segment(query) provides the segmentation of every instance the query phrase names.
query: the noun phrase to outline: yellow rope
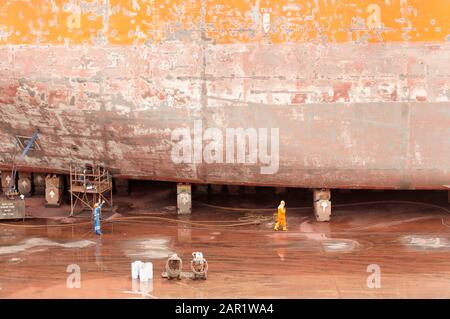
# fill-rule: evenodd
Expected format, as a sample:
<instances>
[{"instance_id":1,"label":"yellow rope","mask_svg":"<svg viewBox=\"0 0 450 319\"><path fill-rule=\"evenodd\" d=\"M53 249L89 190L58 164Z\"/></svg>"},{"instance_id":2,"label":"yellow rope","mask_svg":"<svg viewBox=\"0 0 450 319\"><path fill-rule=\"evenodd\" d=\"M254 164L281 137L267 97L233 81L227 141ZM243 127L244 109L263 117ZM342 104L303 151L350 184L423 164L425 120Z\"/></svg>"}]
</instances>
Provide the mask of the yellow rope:
<instances>
[{"instance_id":1,"label":"yellow rope","mask_svg":"<svg viewBox=\"0 0 450 319\"><path fill-rule=\"evenodd\" d=\"M119 217L109 220L104 220L103 223L110 223L126 221L133 220L157 220L176 223L184 224L188 224L196 226L209 227L233 227L249 225L255 224L259 224L267 219L261 216L250 216L245 218L242 222L238 223L233 223L233 220L205 221L191 221L181 220L174 218L170 218L154 216L129 216ZM92 225L91 221L87 222L67 223L66 224L50 225L44 224L46 225L26 225L20 224L0 223L0 226L20 228L36 228L59 227L68 227L84 225ZM230 223L232 224L222 225L217 223ZM249 221L245 221L249 219Z\"/></svg>"},{"instance_id":2,"label":"yellow rope","mask_svg":"<svg viewBox=\"0 0 450 319\"><path fill-rule=\"evenodd\" d=\"M157 220L206 227L235 227L249 225L254 225L273 220L273 216L265 216L246 213L248 214L239 218L237 224L232 220L204 221L190 221L164 217L140 215L138 216L128 216L118 217L111 219L103 220L104 223L109 223L133 220L142 220L140 219ZM450 210L440 206L422 202L391 200L385 200L383 201L373 201L334 205L333 207L346 207L377 204L387 204L391 203L420 205L442 210L450 214ZM27 225L4 223L0 223L0 226L22 228L36 228L59 227L68 227L84 225L92 225L92 221L85 221L87 222L68 223L53 225ZM207 204L208 203L197 202L203 205L216 208L233 211L249 212L256 211L274 211L274 208L266 209L253 209L229 207L220 206ZM306 209L311 209L311 207L293 207L289 210ZM218 225L221 223L232 223L225 225Z\"/></svg>"}]
</instances>

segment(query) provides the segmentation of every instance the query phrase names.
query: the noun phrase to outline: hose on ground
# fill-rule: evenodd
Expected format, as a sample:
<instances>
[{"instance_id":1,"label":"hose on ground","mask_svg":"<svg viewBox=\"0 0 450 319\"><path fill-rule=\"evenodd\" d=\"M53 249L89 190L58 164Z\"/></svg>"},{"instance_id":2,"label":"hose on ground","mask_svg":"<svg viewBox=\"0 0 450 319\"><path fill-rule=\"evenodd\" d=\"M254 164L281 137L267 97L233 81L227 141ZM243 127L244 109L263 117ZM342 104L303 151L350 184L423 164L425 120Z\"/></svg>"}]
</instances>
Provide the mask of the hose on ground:
<instances>
[{"instance_id":1,"label":"hose on ground","mask_svg":"<svg viewBox=\"0 0 450 319\"><path fill-rule=\"evenodd\" d=\"M396 200L381 200L379 201L367 201L352 203L337 204L333 204L333 208L344 207L361 206L365 205L386 204L409 204L425 206L442 210L450 214L450 210L444 207L430 203L414 201ZM198 201L194 201L203 206L213 208L232 211L254 211L258 212L263 211L274 211L274 208L242 208L214 205ZM292 210L310 210L314 208L310 206L290 207L286 206L287 209Z\"/></svg>"},{"instance_id":2,"label":"hose on ground","mask_svg":"<svg viewBox=\"0 0 450 319\"><path fill-rule=\"evenodd\" d=\"M143 216L130 216L118 217L111 220L103 220L103 223L111 223L134 220L156 220L184 224L188 224L193 226L208 227L234 227L260 224L260 223L266 220L261 216L257 218L255 216L252 221L251 217L242 220L234 221L225 220L213 221L192 221L182 220L174 218L170 218L154 216ZM66 223L67 224L49 225L45 224L35 225L11 224L12 223L0 223L0 226L20 228L36 228L59 227L70 227L84 225L92 225L92 222L88 222ZM231 223L224 225L220 223Z\"/></svg>"},{"instance_id":3,"label":"hose on ground","mask_svg":"<svg viewBox=\"0 0 450 319\"><path fill-rule=\"evenodd\" d=\"M208 227L234 227L260 224L272 220L273 216L266 216L254 214L252 212L270 211L274 211L274 208L241 208L213 205L197 201L197 203L208 207L232 211L247 212L247 215L239 218L237 223L229 220L207 221L192 221L156 216L149 216L144 214L137 216L127 216L119 217L109 220L103 220L104 223L110 223L134 220L157 220L175 223L188 224L193 226ZM450 214L450 210L438 205L423 202L394 200L383 200L381 201L371 201L333 205L334 208L339 207L347 207L368 205L381 204L408 204L425 206L436 209L442 210ZM3 223L0 223L0 226L22 228L37 228L60 227L70 227L84 225L92 225L91 221L84 222L43 225L30 225ZM312 209L312 207L289 207L288 210L295 210ZM232 222L234 223L219 225L222 223L226 223ZM447 225L443 220L442 221L443 225Z\"/></svg>"}]
</instances>

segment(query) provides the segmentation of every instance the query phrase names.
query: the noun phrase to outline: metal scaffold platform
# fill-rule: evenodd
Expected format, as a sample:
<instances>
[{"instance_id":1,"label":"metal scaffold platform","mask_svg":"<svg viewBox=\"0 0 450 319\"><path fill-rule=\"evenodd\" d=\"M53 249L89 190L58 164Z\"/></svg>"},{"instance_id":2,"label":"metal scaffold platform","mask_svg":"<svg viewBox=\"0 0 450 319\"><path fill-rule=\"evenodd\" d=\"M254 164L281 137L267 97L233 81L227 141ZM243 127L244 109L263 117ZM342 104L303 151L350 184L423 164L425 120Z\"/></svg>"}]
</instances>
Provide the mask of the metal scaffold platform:
<instances>
[{"instance_id":1,"label":"metal scaffold platform","mask_svg":"<svg viewBox=\"0 0 450 319\"><path fill-rule=\"evenodd\" d=\"M70 183L71 211L70 216L73 216L77 208L80 207L80 211L87 210L92 211L96 202L104 200L105 202L105 209L109 209L112 210L113 200L112 188L113 190L112 177L107 169L101 166L91 166L87 165L84 167L79 167L72 165L70 167Z\"/></svg>"}]
</instances>

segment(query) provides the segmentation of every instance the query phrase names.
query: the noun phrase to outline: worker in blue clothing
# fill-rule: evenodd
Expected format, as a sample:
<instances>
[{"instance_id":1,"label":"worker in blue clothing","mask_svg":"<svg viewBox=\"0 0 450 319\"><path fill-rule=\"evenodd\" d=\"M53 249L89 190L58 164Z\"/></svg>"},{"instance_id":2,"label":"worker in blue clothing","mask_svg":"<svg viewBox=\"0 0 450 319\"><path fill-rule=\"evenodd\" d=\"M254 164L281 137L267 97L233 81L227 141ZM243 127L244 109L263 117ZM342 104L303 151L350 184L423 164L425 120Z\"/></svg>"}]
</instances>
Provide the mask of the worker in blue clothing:
<instances>
[{"instance_id":1,"label":"worker in blue clothing","mask_svg":"<svg viewBox=\"0 0 450 319\"><path fill-rule=\"evenodd\" d=\"M93 211L94 219L94 228L95 234L100 235L102 234L100 229L100 225L101 209L104 203L105 203L104 199L103 201L99 200L99 202L94 204L94 213Z\"/></svg>"}]
</instances>

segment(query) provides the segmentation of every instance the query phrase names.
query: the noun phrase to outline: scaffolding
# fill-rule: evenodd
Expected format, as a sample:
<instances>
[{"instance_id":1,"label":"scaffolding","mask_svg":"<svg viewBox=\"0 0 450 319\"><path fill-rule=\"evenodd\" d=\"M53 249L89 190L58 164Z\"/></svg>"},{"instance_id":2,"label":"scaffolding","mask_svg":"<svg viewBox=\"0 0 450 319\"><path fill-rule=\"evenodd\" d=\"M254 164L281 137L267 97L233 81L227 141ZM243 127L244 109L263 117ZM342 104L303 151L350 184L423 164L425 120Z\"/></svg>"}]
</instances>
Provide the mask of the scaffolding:
<instances>
[{"instance_id":1,"label":"scaffolding","mask_svg":"<svg viewBox=\"0 0 450 319\"><path fill-rule=\"evenodd\" d=\"M71 207L70 217L74 215L76 207L80 206L80 211L86 210L93 211L95 203L104 200L106 204L104 208L112 210L113 202L112 187L112 177L106 169L101 166L86 166L81 168L70 165L70 185Z\"/></svg>"}]
</instances>

